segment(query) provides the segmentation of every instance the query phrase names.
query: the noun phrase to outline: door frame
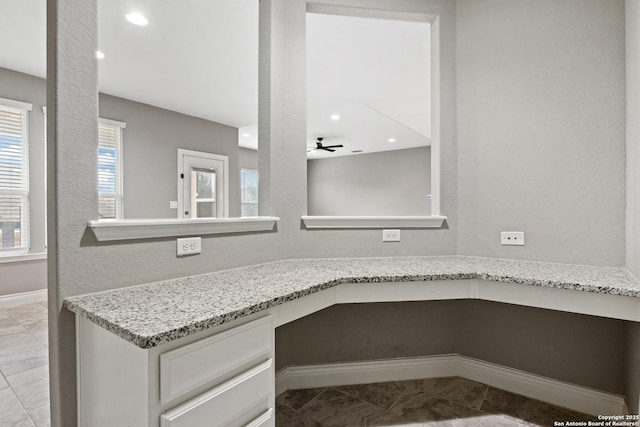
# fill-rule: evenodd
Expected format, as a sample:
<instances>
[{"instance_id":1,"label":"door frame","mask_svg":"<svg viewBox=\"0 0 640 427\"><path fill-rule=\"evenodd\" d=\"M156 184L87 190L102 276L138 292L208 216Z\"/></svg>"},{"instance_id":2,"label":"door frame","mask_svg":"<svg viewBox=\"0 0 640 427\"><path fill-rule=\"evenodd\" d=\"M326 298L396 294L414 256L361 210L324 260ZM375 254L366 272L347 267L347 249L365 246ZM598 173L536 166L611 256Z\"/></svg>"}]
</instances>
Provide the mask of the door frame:
<instances>
[{"instance_id":1,"label":"door frame","mask_svg":"<svg viewBox=\"0 0 640 427\"><path fill-rule=\"evenodd\" d=\"M184 177L184 160L185 156L197 157L208 160L215 160L223 162L223 171L222 175L223 183L223 217L228 219L229 215L229 156L177 148L177 188L178 210L178 218L184 218Z\"/></svg>"}]
</instances>

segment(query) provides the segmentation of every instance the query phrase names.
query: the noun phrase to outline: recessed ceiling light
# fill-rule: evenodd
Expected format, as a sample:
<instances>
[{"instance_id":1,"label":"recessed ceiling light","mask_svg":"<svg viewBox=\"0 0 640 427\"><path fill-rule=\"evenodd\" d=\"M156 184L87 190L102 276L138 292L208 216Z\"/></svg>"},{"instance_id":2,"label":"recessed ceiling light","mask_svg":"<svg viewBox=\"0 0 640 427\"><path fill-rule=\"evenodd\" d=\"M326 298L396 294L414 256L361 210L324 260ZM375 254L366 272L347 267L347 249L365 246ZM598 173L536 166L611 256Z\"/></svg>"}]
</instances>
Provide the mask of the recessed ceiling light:
<instances>
[{"instance_id":1,"label":"recessed ceiling light","mask_svg":"<svg viewBox=\"0 0 640 427\"><path fill-rule=\"evenodd\" d=\"M105 56L103 52L99 51L96 51L95 55L97 59L104 59Z\"/></svg>"},{"instance_id":2,"label":"recessed ceiling light","mask_svg":"<svg viewBox=\"0 0 640 427\"><path fill-rule=\"evenodd\" d=\"M340 115L336 114L332 114L330 118L335 121L340 120Z\"/></svg>"},{"instance_id":3,"label":"recessed ceiling light","mask_svg":"<svg viewBox=\"0 0 640 427\"><path fill-rule=\"evenodd\" d=\"M388 141L390 143L395 143L396 141L396 139L394 138L389 138Z\"/></svg>"},{"instance_id":4,"label":"recessed ceiling light","mask_svg":"<svg viewBox=\"0 0 640 427\"><path fill-rule=\"evenodd\" d=\"M251 135L248 133L244 133L241 135L245 138L249 138Z\"/></svg>"},{"instance_id":5,"label":"recessed ceiling light","mask_svg":"<svg viewBox=\"0 0 640 427\"><path fill-rule=\"evenodd\" d=\"M149 23L148 22L147 18L143 15L139 13L130 13L124 16L130 22L136 25L143 26L147 25Z\"/></svg>"}]
</instances>

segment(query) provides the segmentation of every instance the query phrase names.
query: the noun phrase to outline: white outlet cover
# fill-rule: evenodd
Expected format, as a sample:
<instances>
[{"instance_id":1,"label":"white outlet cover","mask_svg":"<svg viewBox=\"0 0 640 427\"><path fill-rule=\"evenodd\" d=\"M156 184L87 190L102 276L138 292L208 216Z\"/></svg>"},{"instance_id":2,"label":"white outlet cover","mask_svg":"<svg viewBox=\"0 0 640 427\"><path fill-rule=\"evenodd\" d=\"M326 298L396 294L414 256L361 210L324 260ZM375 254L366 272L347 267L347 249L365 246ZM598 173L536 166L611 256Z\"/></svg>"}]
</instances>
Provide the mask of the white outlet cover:
<instances>
[{"instance_id":1,"label":"white outlet cover","mask_svg":"<svg viewBox=\"0 0 640 427\"><path fill-rule=\"evenodd\" d=\"M501 245L510 245L525 246L525 232L520 232L511 231L507 232L501 232Z\"/></svg>"},{"instance_id":2,"label":"white outlet cover","mask_svg":"<svg viewBox=\"0 0 640 427\"><path fill-rule=\"evenodd\" d=\"M176 201L170 201L170 209L177 209L178 207L178 202Z\"/></svg>"},{"instance_id":3,"label":"white outlet cover","mask_svg":"<svg viewBox=\"0 0 640 427\"><path fill-rule=\"evenodd\" d=\"M200 254L201 252L201 237L194 237L190 238L181 238L177 239L177 256L182 256Z\"/></svg>"},{"instance_id":4,"label":"white outlet cover","mask_svg":"<svg viewBox=\"0 0 640 427\"><path fill-rule=\"evenodd\" d=\"M382 240L384 242L399 242L400 240L400 229L383 229Z\"/></svg>"}]
</instances>

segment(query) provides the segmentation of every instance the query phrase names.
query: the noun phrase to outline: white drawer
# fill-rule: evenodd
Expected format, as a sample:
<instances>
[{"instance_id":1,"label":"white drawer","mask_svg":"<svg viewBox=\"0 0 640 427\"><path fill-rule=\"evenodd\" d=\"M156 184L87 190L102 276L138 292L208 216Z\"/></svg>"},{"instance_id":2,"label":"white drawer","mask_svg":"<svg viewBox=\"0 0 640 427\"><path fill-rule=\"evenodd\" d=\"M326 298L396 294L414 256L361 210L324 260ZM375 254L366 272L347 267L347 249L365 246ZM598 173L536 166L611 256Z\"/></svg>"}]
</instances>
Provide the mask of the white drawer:
<instances>
[{"instance_id":1,"label":"white drawer","mask_svg":"<svg viewBox=\"0 0 640 427\"><path fill-rule=\"evenodd\" d=\"M166 403L181 396L198 387L213 381L243 366L249 366L273 357L273 329L270 315L182 347L167 352L160 355L160 397L161 403Z\"/></svg>"},{"instance_id":2,"label":"white drawer","mask_svg":"<svg viewBox=\"0 0 640 427\"><path fill-rule=\"evenodd\" d=\"M274 427L275 425L274 411L272 407L246 425L245 427Z\"/></svg>"},{"instance_id":3,"label":"white drawer","mask_svg":"<svg viewBox=\"0 0 640 427\"><path fill-rule=\"evenodd\" d=\"M270 359L221 384L193 399L161 415L161 427L189 427L208 426L215 427L219 426L232 427L248 426L255 427L265 427L274 425L273 412L270 403L273 392L273 379L272 360Z\"/></svg>"}]
</instances>

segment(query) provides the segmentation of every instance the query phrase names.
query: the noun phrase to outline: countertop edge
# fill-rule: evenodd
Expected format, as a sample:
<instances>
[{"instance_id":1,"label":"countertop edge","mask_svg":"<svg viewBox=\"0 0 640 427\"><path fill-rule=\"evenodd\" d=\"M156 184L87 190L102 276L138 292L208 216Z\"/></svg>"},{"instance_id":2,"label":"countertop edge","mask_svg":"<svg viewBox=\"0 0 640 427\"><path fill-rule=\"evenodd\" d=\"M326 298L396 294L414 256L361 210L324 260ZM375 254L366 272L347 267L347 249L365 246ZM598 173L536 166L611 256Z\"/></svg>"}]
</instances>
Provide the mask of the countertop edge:
<instances>
[{"instance_id":1,"label":"countertop edge","mask_svg":"<svg viewBox=\"0 0 640 427\"><path fill-rule=\"evenodd\" d=\"M63 307L72 312L85 318L142 349L147 349L244 317L248 316L309 295L346 283L364 284L390 282L394 283L445 280L466 280L473 279L525 285L621 296L628 297L640 297L640 291L628 290L607 286L603 286L565 281L556 281L516 276L504 275L482 272L453 273L420 275L390 275L363 277L353 277L345 276L326 282L318 283L307 288L266 300L257 302L241 309L234 310L173 329L150 336L140 335L120 325L106 319L75 303L84 297L83 295L69 298L64 301Z\"/></svg>"}]
</instances>

